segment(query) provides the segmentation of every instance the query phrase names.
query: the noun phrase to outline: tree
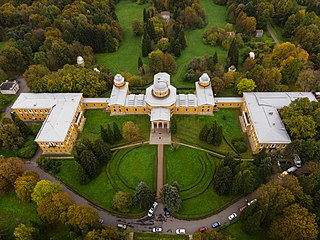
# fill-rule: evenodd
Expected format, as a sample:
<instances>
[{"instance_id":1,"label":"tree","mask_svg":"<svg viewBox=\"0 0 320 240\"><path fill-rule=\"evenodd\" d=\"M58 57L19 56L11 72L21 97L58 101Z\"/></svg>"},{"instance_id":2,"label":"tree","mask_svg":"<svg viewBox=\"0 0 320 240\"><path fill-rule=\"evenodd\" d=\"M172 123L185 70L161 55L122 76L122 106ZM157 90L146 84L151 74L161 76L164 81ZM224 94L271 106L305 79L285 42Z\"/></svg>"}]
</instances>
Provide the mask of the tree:
<instances>
[{"instance_id":1,"label":"tree","mask_svg":"<svg viewBox=\"0 0 320 240\"><path fill-rule=\"evenodd\" d=\"M105 228L96 230L96 229L93 230L88 232L85 237L85 240L96 240L100 239L117 240L122 239L122 235L120 233L116 228L112 227L104 227Z\"/></svg>"},{"instance_id":2,"label":"tree","mask_svg":"<svg viewBox=\"0 0 320 240\"><path fill-rule=\"evenodd\" d=\"M146 28L144 31L144 35L142 39L142 57L147 57L148 55L152 50L152 45L151 45L152 43L150 37L146 31Z\"/></svg>"},{"instance_id":3,"label":"tree","mask_svg":"<svg viewBox=\"0 0 320 240\"><path fill-rule=\"evenodd\" d=\"M101 138L102 138L104 142L108 143L109 139L107 129L105 129L101 124L100 126L100 132Z\"/></svg>"},{"instance_id":4,"label":"tree","mask_svg":"<svg viewBox=\"0 0 320 240\"><path fill-rule=\"evenodd\" d=\"M234 240L236 239L230 236L227 236L220 232L215 229L211 229L207 231L202 233L203 232L198 231L194 232L192 236L192 239L195 240Z\"/></svg>"},{"instance_id":5,"label":"tree","mask_svg":"<svg viewBox=\"0 0 320 240\"><path fill-rule=\"evenodd\" d=\"M141 58L139 55L138 62L138 71L142 66L143 68L143 63Z\"/></svg>"},{"instance_id":6,"label":"tree","mask_svg":"<svg viewBox=\"0 0 320 240\"><path fill-rule=\"evenodd\" d=\"M202 141L207 141L207 137L209 133L209 129L207 125L208 124L204 125L199 134L199 139Z\"/></svg>"},{"instance_id":7,"label":"tree","mask_svg":"<svg viewBox=\"0 0 320 240\"><path fill-rule=\"evenodd\" d=\"M12 119L14 124L18 127L21 133L25 138L31 135L33 135L33 134L30 128L15 114L17 113L12 113L11 116Z\"/></svg>"},{"instance_id":8,"label":"tree","mask_svg":"<svg viewBox=\"0 0 320 240\"><path fill-rule=\"evenodd\" d=\"M19 224L15 229L13 234L16 240L28 240L33 239L32 237L34 234L38 232L38 230L36 228L32 227L28 227L24 224Z\"/></svg>"},{"instance_id":9,"label":"tree","mask_svg":"<svg viewBox=\"0 0 320 240\"><path fill-rule=\"evenodd\" d=\"M21 134L19 127L12 123L7 123L9 124L4 124L0 125L0 141L1 145L5 148L16 150L24 143L24 139Z\"/></svg>"},{"instance_id":10,"label":"tree","mask_svg":"<svg viewBox=\"0 0 320 240\"><path fill-rule=\"evenodd\" d=\"M143 22L137 19L133 19L135 20L132 20L132 31L135 36L140 36L142 35L144 30L143 26Z\"/></svg>"},{"instance_id":11,"label":"tree","mask_svg":"<svg viewBox=\"0 0 320 240\"><path fill-rule=\"evenodd\" d=\"M231 169L227 166L226 166L224 167L223 167L219 170L214 179L214 187L217 193L221 195L225 195L228 194L231 188L233 176Z\"/></svg>"},{"instance_id":12,"label":"tree","mask_svg":"<svg viewBox=\"0 0 320 240\"><path fill-rule=\"evenodd\" d=\"M101 165L105 165L110 161L112 157L112 153L108 145L102 140L101 139L97 139L93 144L93 152L97 159L100 164Z\"/></svg>"},{"instance_id":13,"label":"tree","mask_svg":"<svg viewBox=\"0 0 320 240\"><path fill-rule=\"evenodd\" d=\"M233 39L233 40L229 49L228 52L227 59L228 57L228 66L235 65L237 68L238 66L239 52L237 44L236 39Z\"/></svg>"},{"instance_id":14,"label":"tree","mask_svg":"<svg viewBox=\"0 0 320 240\"><path fill-rule=\"evenodd\" d=\"M307 209L302 207L298 204L292 204L284 209L282 214L273 220L269 230L269 235L272 239L283 240L289 239L294 240L308 240L317 239L318 229L316 215L312 213L309 213Z\"/></svg>"},{"instance_id":15,"label":"tree","mask_svg":"<svg viewBox=\"0 0 320 240\"><path fill-rule=\"evenodd\" d=\"M68 218L67 224L69 224L77 227L85 232L89 230L95 226L99 223L99 216L97 212L92 208L88 206L78 205L80 206L75 205L71 205L68 209L67 216L67 220Z\"/></svg>"},{"instance_id":16,"label":"tree","mask_svg":"<svg viewBox=\"0 0 320 240\"><path fill-rule=\"evenodd\" d=\"M149 187L146 183L142 181L142 182L139 183L134 194L133 199L134 203L142 210L148 209L152 204L154 201L154 195Z\"/></svg>"},{"instance_id":17,"label":"tree","mask_svg":"<svg viewBox=\"0 0 320 240\"><path fill-rule=\"evenodd\" d=\"M23 161L21 159L17 158L10 158L4 159L1 155L0 158L0 193L6 192L12 189L17 178L21 176L25 170Z\"/></svg>"},{"instance_id":18,"label":"tree","mask_svg":"<svg viewBox=\"0 0 320 240\"><path fill-rule=\"evenodd\" d=\"M256 212L251 216L249 216L246 220L243 225L243 227L245 231L246 232L252 235L253 235L261 231L261 225L263 218L263 212L264 211L260 210Z\"/></svg>"},{"instance_id":19,"label":"tree","mask_svg":"<svg viewBox=\"0 0 320 240\"><path fill-rule=\"evenodd\" d=\"M242 193L243 189L243 182L242 177L243 179L242 172L240 171L233 177L231 189L230 193L234 194L232 195L238 195L236 194Z\"/></svg>"},{"instance_id":20,"label":"tree","mask_svg":"<svg viewBox=\"0 0 320 240\"><path fill-rule=\"evenodd\" d=\"M123 137L119 128L116 122L113 122L113 132L115 141L121 140Z\"/></svg>"},{"instance_id":21,"label":"tree","mask_svg":"<svg viewBox=\"0 0 320 240\"><path fill-rule=\"evenodd\" d=\"M114 195L113 199L113 203L112 204L113 208L118 210L121 212L126 213L130 211L132 204L132 196L128 193L120 191L119 191Z\"/></svg>"},{"instance_id":22,"label":"tree","mask_svg":"<svg viewBox=\"0 0 320 240\"><path fill-rule=\"evenodd\" d=\"M172 117L170 123L170 130L172 134L176 134L177 132L177 123L176 118Z\"/></svg>"},{"instance_id":23,"label":"tree","mask_svg":"<svg viewBox=\"0 0 320 240\"><path fill-rule=\"evenodd\" d=\"M123 136L126 141L133 141L137 139L138 137L139 131L138 126L137 126L131 121L127 121L123 126Z\"/></svg>"},{"instance_id":24,"label":"tree","mask_svg":"<svg viewBox=\"0 0 320 240\"><path fill-rule=\"evenodd\" d=\"M243 92L250 92L254 90L256 86L255 82L251 79L244 78L240 80L237 85L237 91L239 95L242 95Z\"/></svg>"},{"instance_id":25,"label":"tree","mask_svg":"<svg viewBox=\"0 0 320 240\"><path fill-rule=\"evenodd\" d=\"M213 56L213 65L216 65L218 62L218 56L216 50Z\"/></svg>"},{"instance_id":26,"label":"tree","mask_svg":"<svg viewBox=\"0 0 320 240\"><path fill-rule=\"evenodd\" d=\"M177 184L169 185L170 184L165 184L161 190L160 195L160 200L165 204L169 211L173 213L179 211L179 210L181 206L182 202L180 194L179 187L178 188Z\"/></svg>"},{"instance_id":27,"label":"tree","mask_svg":"<svg viewBox=\"0 0 320 240\"><path fill-rule=\"evenodd\" d=\"M285 62L285 64L281 70L282 80L285 84L295 83L297 79L303 65L303 61L299 58L297 58L289 57Z\"/></svg>"},{"instance_id":28,"label":"tree","mask_svg":"<svg viewBox=\"0 0 320 240\"><path fill-rule=\"evenodd\" d=\"M293 116L289 118L283 119L283 121L285 124L290 134L290 136L296 139L303 139L312 138L316 133L315 123L312 117L310 116L305 116L300 115L296 116Z\"/></svg>"},{"instance_id":29,"label":"tree","mask_svg":"<svg viewBox=\"0 0 320 240\"><path fill-rule=\"evenodd\" d=\"M30 65L27 70L23 73L23 75L27 83L28 87L32 90L34 90L34 85L35 85L39 82L40 82L42 77L49 74L50 72L50 71L46 66L39 64L37 65Z\"/></svg>"},{"instance_id":30,"label":"tree","mask_svg":"<svg viewBox=\"0 0 320 240\"><path fill-rule=\"evenodd\" d=\"M99 173L101 169L100 163L99 162L93 152L89 150L85 150L81 152L80 156L76 158L76 160L83 168L88 175L90 179L91 179L97 176Z\"/></svg>"},{"instance_id":31,"label":"tree","mask_svg":"<svg viewBox=\"0 0 320 240\"><path fill-rule=\"evenodd\" d=\"M239 173L239 161L235 160L233 156L229 153L226 153L228 154L224 157L223 162L224 166L226 166L230 168L233 173L233 174L237 174L238 171Z\"/></svg>"},{"instance_id":32,"label":"tree","mask_svg":"<svg viewBox=\"0 0 320 240\"><path fill-rule=\"evenodd\" d=\"M243 191L245 194L249 194L249 193L253 192L255 184L255 178L249 169L247 169L243 171L242 175Z\"/></svg>"},{"instance_id":33,"label":"tree","mask_svg":"<svg viewBox=\"0 0 320 240\"><path fill-rule=\"evenodd\" d=\"M31 201L31 195L37 183L40 179L40 178L37 172L30 173L30 171L26 171L22 176L17 178L15 182L15 191L19 199L20 199L23 201Z\"/></svg>"},{"instance_id":34,"label":"tree","mask_svg":"<svg viewBox=\"0 0 320 240\"><path fill-rule=\"evenodd\" d=\"M272 164L271 159L272 158L268 157L261 161L261 162L258 167L258 172L259 176L264 180L262 181L266 181L267 177L271 176L272 174Z\"/></svg>"},{"instance_id":35,"label":"tree","mask_svg":"<svg viewBox=\"0 0 320 240\"><path fill-rule=\"evenodd\" d=\"M31 195L32 200L37 203L38 206L45 197L51 196L62 191L62 189L61 185L58 184L50 181L48 180L40 180L36 185L34 188L33 192Z\"/></svg>"},{"instance_id":36,"label":"tree","mask_svg":"<svg viewBox=\"0 0 320 240\"><path fill-rule=\"evenodd\" d=\"M300 88L304 91L316 91L319 87L320 85L317 79L316 78L315 73L313 69L308 68L306 69L301 71L298 76L298 81L297 79L296 85L300 86Z\"/></svg>"},{"instance_id":37,"label":"tree","mask_svg":"<svg viewBox=\"0 0 320 240\"><path fill-rule=\"evenodd\" d=\"M110 124L108 124L107 127L108 139L108 143L112 145L112 143L113 145L115 141L114 134L111 128Z\"/></svg>"},{"instance_id":38,"label":"tree","mask_svg":"<svg viewBox=\"0 0 320 240\"><path fill-rule=\"evenodd\" d=\"M40 218L51 224L59 223L63 224L67 222L67 212L69 207L76 204L76 202L65 192L60 192L50 196L48 196L42 199L37 209L37 212Z\"/></svg>"}]
</instances>

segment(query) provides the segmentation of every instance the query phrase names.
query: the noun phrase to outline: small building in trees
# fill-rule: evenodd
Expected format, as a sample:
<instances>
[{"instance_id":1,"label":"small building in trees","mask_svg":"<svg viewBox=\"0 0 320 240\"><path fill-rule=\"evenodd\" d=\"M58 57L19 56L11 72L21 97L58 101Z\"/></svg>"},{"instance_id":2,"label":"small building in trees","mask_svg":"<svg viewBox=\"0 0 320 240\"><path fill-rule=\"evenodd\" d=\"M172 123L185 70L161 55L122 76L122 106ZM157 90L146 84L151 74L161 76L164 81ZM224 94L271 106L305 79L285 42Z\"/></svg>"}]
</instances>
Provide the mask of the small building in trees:
<instances>
[{"instance_id":1,"label":"small building in trees","mask_svg":"<svg viewBox=\"0 0 320 240\"><path fill-rule=\"evenodd\" d=\"M168 11L163 11L160 13L162 17L165 21L169 21L170 19L170 12Z\"/></svg>"},{"instance_id":2,"label":"small building in trees","mask_svg":"<svg viewBox=\"0 0 320 240\"><path fill-rule=\"evenodd\" d=\"M0 90L1 94L16 94L19 90L19 85L17 81L10 81L6 80L6 81L0 84Z\"/></svg>"},{"instance_id":3,"label":"small building in trees","mask_svg":"<svg viewBox=\"0 0 320 240\"><path fill-rule=\"evenodd\" d=\"M232 65L228 68L228 72L236 72L237 69L236 68L234 65Z\"/></svg>"},{"instance_id":4,"label":"small building in trees","mask_svg":"<svg viewBox=\"0 0 320 240\"><path fill-rule=\"evenodd\" d=\"M258 29L257 28L255 37L257 38L261 38L262 37L264 32L263 29Z\"/></svg>"},{"instance_id":5,"label":"small building in trees","mask_svg":"<svg viewBox=\"0 0 320 240\"><path fill-rule=\"evenodd\" d=\"M243 92L243 102L240 120L243 130L247 132L252 151L256 153L260 151L264 148L271 152L272 151L279 150L285 148L291 141L279 114L278 110L288 105L297 98L307 98L311 101L316 101L315 96L310 92Z\"/></svg>"}]
</instances>

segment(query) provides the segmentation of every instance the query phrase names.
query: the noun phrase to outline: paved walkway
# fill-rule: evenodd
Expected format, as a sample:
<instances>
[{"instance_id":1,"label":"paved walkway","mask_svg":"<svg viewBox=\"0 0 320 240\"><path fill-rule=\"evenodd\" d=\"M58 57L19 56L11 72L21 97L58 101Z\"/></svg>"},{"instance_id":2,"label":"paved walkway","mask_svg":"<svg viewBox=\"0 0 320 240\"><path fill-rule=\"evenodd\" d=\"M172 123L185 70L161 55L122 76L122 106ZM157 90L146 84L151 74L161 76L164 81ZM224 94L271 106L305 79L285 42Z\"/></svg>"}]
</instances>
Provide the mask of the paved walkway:
<instances>
[{"instance_id":1,"label":"paved walkway","mask_svg":"<svg viewBox=\"0 0 320 240\"><path fill-rule=\"evenodd\" d=\"M273 31L273 30L269 23L267 25L267 29L273 39L276 44L279 44L280 42L277 38L274 32Z\"/></svg>"},{"instance_id":2,"label":"paved walkway","mask_svg":"<svg viewBox=\"0 0 320 240\"><path fill-rule=\"evenodd\" d=\"M159 144L158 147L158 152L157 169L157 199L160 199L160 194L161 190L163 187L163 170L164 166L163 159L164 148L163 144Z\"/></svg>"}]
</instances>

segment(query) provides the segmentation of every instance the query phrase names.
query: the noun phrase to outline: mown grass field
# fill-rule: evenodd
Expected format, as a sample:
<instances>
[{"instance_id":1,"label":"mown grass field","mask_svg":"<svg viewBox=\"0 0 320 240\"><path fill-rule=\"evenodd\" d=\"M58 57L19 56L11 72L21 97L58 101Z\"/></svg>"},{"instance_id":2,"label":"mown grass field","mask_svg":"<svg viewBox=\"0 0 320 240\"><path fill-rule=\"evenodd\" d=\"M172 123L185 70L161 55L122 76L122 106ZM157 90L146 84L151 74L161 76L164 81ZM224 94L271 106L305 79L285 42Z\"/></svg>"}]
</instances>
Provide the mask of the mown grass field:
<instances>
[{"instance_id":1,"label":"mown grass field","mask_svg":"<svg viewBox=\"0 0 320 240\"><path fill-rule=\"evenodd\" d=\"M116 6L116 12L123 31L123 37L119 49L113 53L108 53L96 54L96 59L98 64L103 64L114 73L125 72L130 72L133 74L137 74L137 61L139 56L141 56L141 37L137 37L133 35L131 27L132 20L137 19L142 19L143 13L143 8L148 7L148 5L138 5L128 0L121 0ZM208 29L215 25L222 26L226 25L226 10L225 6L220 6L213 3L212 0L200 0L201 3L205 11L207 24L204 28L200 29L186 31L186 39L188 44L187 48L183 51L181 56L177 60L178 70L177 68L177 73L172 76L172 84L177 87L193 87L195 83L184 82L183 78L186 72L186 66L189 61L194 58L212 54L217 51L220 62L224 62L227 52L220 47L214 47L204 44L202 38L204 32ZM147 58L143 58L143 62L147 63Z\"/></svg>"},{"instance_id":2,"label":"mown grass field","mask_svg":"<svg viewBox=\"0 0 320 240\"><path fill-rule=\"evenodd\" d=\"M153 240L151 239L158 240L178 240L176 239L184 240L188 240L189 238L189 236L187 235L181 235L167 234L149 233L136 232L135 231L133 240Z\"/></svg>"},{"instance_id":3,"label":"mown grass field","mask_svg":"<svg viewBox=\"0 0 320 240\"><path fill-rule=\"evenodd\" d=\"M219 167L221 160L208 155L204 152L183 146L180 146L173 150L169 147L165 147L166 178L166 183L171 184L175 181L177 181L180 187L181 195L183 201L182 204L182 208L175 215L181 218L200 218L212 214L233 200L237 196L220 196L215 192L212 184L212 180L214 176L215 170ZM204 167L204 171L202 171L202 166Z\"/></svg>"},{"instance_id":4,"label":"mown grass field","mask_svg":"<svg viewBox=\"0 0 320 240\"><path fill-rule=\"evenodd\" d=\"M234 223L225 228L220 230L223 234L231 236L238 240L266 240L266 233L263 231L256 235L250 235L246 233L242 230L241 221L238 221Z\"/></svg>"},{"instance_id":5,"label":"mown grass field","mask_svg":"<svg viewBox=\"0 0 320 240\"><path fill-rule=\"evenodd\" d=\"M112 208L112 202L115 192L119 190L133 194L136 187L140 181L144 181L153 189L155 189L155 176L154 172L155 166L155 162L156 146L144 145L142 146L127 150L126 149L120 150L117 153L113 155L113 159L109 163L108 169L105 165L99 175L99 176L86 185L79 185L75 160L66 160L62 161L61 172L57 174L58 178L94 203L107 210L112 212L119 213ZM127 216L141 216L144 212L134 207ZM122 178L118 175L121 174ZM109 178L108 175L108 170L109 172Z\"/></svg>"},{"instance_id":6,"label":"mown grass field","mask_svg":"<svg viewBox=\"0 0 320 240\"><path fill-rule=\"evenodd\" d=\"M96 59L98 64L102 64L111 70L114 74L122 72L130 72L135 75L137 72L138 57L141 56L141 37L137 37L133 35L132 30L132 20L137 19L142 20L143 14L143 8L148 6L147 4L141 5L136 4L131 1L127 0L121 0L116 6L116 13L122 28L123 38L120 45L119 49L114 53L110 53L96 54Z\"/></svg>"},{"instance_id":7,"label":"mown grass field","mask_svg":"<svg viewBox=\"0 0 320 240\"><path fill-rule=\"evenodd\" d=\"M177 122L177 133L172 135L173 139L179 142L187 143L192 145L196 145L219 153L225 154L229 152L235 154L236 154L234 150L229 146L225 140L223 140L221 145L215 146L199 140L199 134L204 125L210 126L215 119L223 128L223 133L225 137L231 142L233 138L244 137L245 140L248 146L248 151L240 156L248 158L252 157L252 155L246 134L242 133L240 123L238 117L240 113L239 110L231 109L221 109L220 111L214 112L214 116L202 116L192 115L188 116L180 115L175 115Z\"/></svg>"},{"instance_id":8,"label":"mown grass field","mask_svg":"<svg viewBox=\"0 0 320 240\"><path fill-rule=\"evenodd\" d=\"M188 47L182 51L181 56L177 60L178 69L176 74L172 78L172 84L177 87L193 87L195 83L184 82L183 78L186 72L186 66L190 60L196 57L201 57L207 55L213 55L215 51L217 51L219 62L224 62L226 57L227 52L220 47L213 47L209 45L204 44L203 40L203 35L206 30L216 25L222 27L226 24L226 7L214 4L212 0L200 0L201 5L204 9L207 22L207 24L204 28L200 29L186 31L186 36Z\"/></svg>"},{"instance_id":9,"label":"mown grass field","mask_svg":"<svg viewBox=\"0 0 320 240\"><path fill-rule=\"evenodd\" d=\"M105 129L109 123L112 129L113 127L113 122L116 122L121 131L124 122L125 123L128 121L132 121L138 126L139 130L139 134L140 140L149 140L150 128L150 120L149 116L145 115L132 115L114 116L110 116L110 112L105 112L101 109L96 110L86 110L85 113L86 122L83 131L79 135L78 139L85 137L90 138L88 139L94 140L100 137L100 125L102 125ZM116 144L126 143L124 139L121 142Z\"/></svg>"},{"instance_id":10,"label":"mown grass field","mask_svg":"<svg viewBox=\"0 0 320 240\"><path fill-rule=\"evenodd\" d=\"M39 218L36 213L36 209L37 207L35 203L28 203L20 201L17 197L14 191L4 195L0 195L0 230L1 234L7 233L13 240L12 235L15 227L22 223L27 224L25 225L30 225L32 221L39 223L41 222Z\"/></svg>"}]
</instances>

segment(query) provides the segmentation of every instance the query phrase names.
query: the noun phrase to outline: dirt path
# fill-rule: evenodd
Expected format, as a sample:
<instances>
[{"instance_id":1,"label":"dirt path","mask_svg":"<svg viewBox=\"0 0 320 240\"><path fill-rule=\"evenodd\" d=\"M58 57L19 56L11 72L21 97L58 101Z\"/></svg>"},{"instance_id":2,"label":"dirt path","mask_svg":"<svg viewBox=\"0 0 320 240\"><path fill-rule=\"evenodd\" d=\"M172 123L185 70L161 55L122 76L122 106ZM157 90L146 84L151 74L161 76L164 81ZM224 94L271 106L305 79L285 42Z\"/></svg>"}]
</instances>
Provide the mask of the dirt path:
<instances>
[{"instance_id":1,"label":"dirt path","mask_svg":"<svg viewBox=\"0 0 320 240\"><path fill-rule=\"evenodd\" d=\"M278 40L274 32L273 31L273 30L269 23L267 25L267 29L273 39L276 44L279 44L280 41Z\"/></svg>"},{"instance_id":2,"label":"dirt path","mask_svg":"<svg viewBox=\"0 0 320 240\"><path fill-rule=\"evenodd\" d=\"M158 147L158 153L157 176L157 197L159 200L160 196L160 192L163 186L163 154L163 150L164 148L162 144L159 144Z\"/></svg>"}]
</instances>

